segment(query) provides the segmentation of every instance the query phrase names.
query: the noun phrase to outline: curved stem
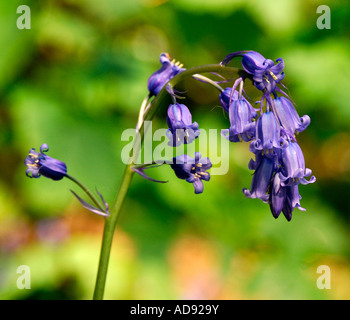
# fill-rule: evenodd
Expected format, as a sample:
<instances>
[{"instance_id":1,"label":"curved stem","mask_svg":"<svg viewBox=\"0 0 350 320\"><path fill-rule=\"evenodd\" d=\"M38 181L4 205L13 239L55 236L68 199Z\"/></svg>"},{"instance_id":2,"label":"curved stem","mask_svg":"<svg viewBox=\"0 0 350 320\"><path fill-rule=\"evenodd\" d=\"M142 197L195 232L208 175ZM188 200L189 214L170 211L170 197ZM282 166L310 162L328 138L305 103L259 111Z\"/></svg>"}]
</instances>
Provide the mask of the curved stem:
<instances>
[{"instance_id":1,"label":"curved stem","mask_svg":"<svg viewBox=\"0 0 350 320\"><path fill-rule=\"evenodd\" d=\"M144 98L139 111L139 115L137 124L136 128L137 132L139 130L141 126L143 121L143 117L150 97L150 95L148 95Z\"/></svg>"},{"instance_id":2,"label":"curved stem","mask_svg":"<svg viewBox=\"0 0 350 320\"><path fill-rule=\"evenodd\" d=\"M166 90L166 86L164 86L155 99L152 100L150 106L144 114L143 121L138 124L141 139L135 139L133 147L133 156L130 157L128 164L125 169L124 173L116 199L111 208L110 215L105 220L105 224L100 255L98 271L93 299L98 300L103 299L108 267L110 252L114 233L120 212L128 191L134 171L131 170L132 166L136 161L142 146L144 134L144 120L151 120L159 108L164 104L168 106L167 101L169 99L169 95ZM240 76L244 71L236 68L226 67L219 64L209 65L201 66L185 70L174 77L168 83L173 87L186 77L196 74L207 73L213 72ZM146 99L142 105L146 104Z\"/></svg>"},{"instance_id":3,"label":"curved stem","mask_svg":"<svg viewBox=\"0 0 350 320\"><path fill-rule=\"evenodd\" d=\"M213 64L211 65L205 65L187 69L178 74L167 83L171 86L174 87L185 78L196 74L209 73L228 74L226 75L233 76L249 78L252 76L248 74L243 70L233 67L229 67L223 66L219 64ZM162 105L166 102L168 98L168 94L165 85L162 90L158 94L152 102L152 104L145 115L144 120L151 120L158 109L160 105Z\"/></svg>"}]
</instances>

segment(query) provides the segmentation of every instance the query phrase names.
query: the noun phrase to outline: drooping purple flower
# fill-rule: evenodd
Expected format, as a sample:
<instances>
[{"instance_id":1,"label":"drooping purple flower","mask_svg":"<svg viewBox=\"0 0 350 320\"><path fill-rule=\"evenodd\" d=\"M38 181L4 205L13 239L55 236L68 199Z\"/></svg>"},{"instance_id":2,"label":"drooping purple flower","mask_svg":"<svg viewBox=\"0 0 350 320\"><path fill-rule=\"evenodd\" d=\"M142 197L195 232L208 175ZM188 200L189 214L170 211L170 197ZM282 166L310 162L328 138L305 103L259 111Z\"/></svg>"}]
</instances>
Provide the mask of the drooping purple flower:
<instances>
[{"instance_id":1,"label":"drooping purple flower","mask_svg":"<svg viewBox=\"0 0 350 320\"><path fill-rule=\"evenodd\" d=\"M249 198L256 198L260 199L265 202L268 202L269 198L269 193L268 195L269 188L272 178L277 166L277 157L275 156L271 158L261 154L260 152L255 154L256 160L251 160L249 164L249 169L255 170L253 176L251 187L251 191L246 188L243 189L243 193Z\"/></svg>"},{"instance_id":2,"label":"drooping purple flower","mask_svg":"<svg viewBox=\"0 0 350 320\"><path fill-rule=\"evenodd\" d=\"M232 91L230 86L220 93L219 99L224 110L229 114L230 124L230 128L221 131L221 135L227 139L232 142L246 141L250 141L255 135L255 122L252 121L257 115L256 109L254 109L244 96L239 97L239 92L236 90Z\"/></svg>"},{"instance_id":3,"label":"drooping purple flower","mask_svg":"<svg viewBox=\"0 0 350 320\"><path fill-rule=\"evenodd\" d=\"M192 122L192 116L188 108L183 104L176 103L169 106L167 113L167 123L169 128L167 132L167 135L170 140L169 143L170 146L178 146L183 143L188 144L192 142L199 136L200 132L199 127L197 122Z\"/></svg>"},{"instance_id":4,"label":"drooping purple flower","mask_svg":"<svg viewBox=\"0 0 350 320\"><path fill-rule=\"evenodd\" d=\"M148 89L151 95L158 95L158 94L167 82L179 73L185 70L180 63L174 61L170 61L170 57L168 53L162 53L160 56L160 61L162 65L160 69L153 73L148 80Z\"/></svg>"},{"instance_id":5,"label":"drooping purple flower","mask_svg":"<svg viewBox=\"0 0 350 320\"><path fill-rule=\"evenodd\" d=\"M236 100L239 100L239 93L236 89L232 92L232 87L227 87L220 93L219 98L221 104L225 112L229 113L229 108L231 103ZM252 118L255 118L257 115L257 110L254 108L252 106L246 98L242 95L240 100L243 100L248 104L250 113Z\"/></svg>"},{"instance_id":6,"label":"drooping purple flower","mask_svg":"<svg viewBox=\"0 0 350 320\"><path fill-rule=\"evenodd\" d=\"M301 207L300 202L301 198L302 198L300 194L299 193L299 185L296 184L291 186L286 187L287 189L287 199L288 199L290 204L293 209L296 208L297 208L302 211L306 211L306 209Z\"/></svg>"},{"instance_id":7,"label":"drooping purple flower","mask_svg":"<svg viewBox=\"0 0 350 320\"><path fill-rule=\"evenodd\" d=\"M280 215L281 211L289 222L292 217L292 213L295 208L297 208L302 211L307 210L301 207L300 202L301 197L298 188L300 183L304 184L316 182L316 178L314 176L308 181L304 178L312 173L310 169L305 169L304 157L299 146L296 142L290 142L287 147L283 149L279 149L276 156L278 157L278 170L275 174L271 183L269 192L270 196L269 201L271 212L276 219Z\"/></svg>"},{"instance_id":8,"label":"drooping purple flower","mask_svg":"<svg viewBox=\"0 0 350 320\"><path fill-rule=\"evenodd\" d=\"M259 53L255 51L242 51L229 54L220 64L224 65L228 64L233 58L238 57L243 57L241 62L244 69L248 74L252 75L254 85L258 89L267 93L271 93L276 90L276 86L284 77L284 73L282 72L284 68L284 64L283 59L280 58L276 60L277 64L274 63L271 59L267 59Z\"/></svg>"},{"instance_id":9,"label":"drooping purple flower","mask_svg":"<svg viewBox=\"0 0 350 320\"><path fill-rule=\"evenodd\" d=\"M67 172L67 168L65 163L59 160L50 157L43 153L49 150L48 144L42 144L40 148L40 153L36 152L34 147L29 151L29 155L26 158L24 163L27 167L26 174L29 177L38 178L42 175L48 178L55 180L61 180L65 176Z\"/></svg>"},{"instance_id":10,"label":"drooping purple flower","mask_svg":"<svg viewBox=\"0 0 350 320\"><path fill-rule=\"evenodd\" d=\"M269 201L270 207L272 214L275 218L279 218L278 217L282 211L286 200L287 194L287 187L285 187L281 186L281 182L279 174L276 172L272 180L270 188L270 196Z\"/></svg>"},{"instance_id":11,"label":"drooping purple flower","mask_svg":"<svg viewBox=\"0 0 350 320\"><path fill-rule=\"evenodd\" d=\"M255 153L258 150L264 150L268 155L269 151L271 154L274 148L285 148L286 144L285 138L281 137L280 126L277 121L273 112L269 110L268 112L262 113L259 117L257 121L256 128L256 140L252 141L250 147L251 151Z\"/></svg>"},{"instance_id":12,"label":"drooping purple flower","mask_svg":"<svg viewBox=\"0 0 350 320\"><path fill-rule=\"evenodd\" d=\"M202 158L200 153L196 151L194 159L185 154L173 158L173 162L171 166L175 173L178 178L183 179L190 183L193 183L194 188L196 194L202 193L204 188L202 180L209 181L210 179L210 174L206 171L212 167L212 165L209 158Z\"/></svg>"},{"instance_id":13,"label":"drooping purple flower","mask_svg":"<svg viewBox=\"0 0 350 320\"><path fill-rule=\"evenodd\" d=\"M252 108L248 102L244 99L238 99L232 101L230 105L229 110L230 128L221 131L221 133L224 137L228 136L229 141L234 142L245 141L249 141L253 139L255 135L255 126L256 122L252 120L254 119L253 115L251 111Z\"/></svg>"},{"instance_id":14,"label":"drooping purple flower","mask_svg":"<svg viewBox=\"0 0 350 320\"><path fill-rule=\"evenodd\" d=\"M285 97L281 96L276 98L272 100L274 109L278 119L281 125L284 129L288 130L290 134L294 135L296 131L301 132L307 128L311 121L309 116L307 115L300 117L297 112L291 101Z\"/></svg>"},{"instance_id":15,"label":"drooping purple flower","mask_svg":"<svg viewBox=\"0 0 350 320\"><path fill-rule=\"evenodd\" d=\"M223 108L226 113L229 113L229 107L233 100L237 100L239 95L237 90L234 90L233 94L232 91L232 87L227 87L220 93L219 98L220 102Z\"/></svg>"},{"instance_id":16,"label":"drooping purple flower","mask_svg":"<svg viewBox=\"0 0 350 320\"><path fill-rule=\"evenodd\" d=\"M302 211L303 211L307 210L303 208L300 205L300 201L301 197L298 190L298 185L295 185L286 187L286 197L282 211L287 220L290 221L292 218L292 213L295 208L297 208Z\"/></svg>"},{"instance_id":17,"label":"drooping purple flower","mask_svg":"<svg viewBox=\"0 0 350 320\"><path fill-rule=\"evenodd\" d=\"M280 161L282 165L280 176L282 186L288 186L297 184L301 183L302 184L314 183L316 180L315 176L312 176L308 182L305 178L311 175L312 171L305 167L305 162L303 153L298 143L296 142L290 142L286 148L281 151L281 159Z\"/></svg>"}]
</instances>

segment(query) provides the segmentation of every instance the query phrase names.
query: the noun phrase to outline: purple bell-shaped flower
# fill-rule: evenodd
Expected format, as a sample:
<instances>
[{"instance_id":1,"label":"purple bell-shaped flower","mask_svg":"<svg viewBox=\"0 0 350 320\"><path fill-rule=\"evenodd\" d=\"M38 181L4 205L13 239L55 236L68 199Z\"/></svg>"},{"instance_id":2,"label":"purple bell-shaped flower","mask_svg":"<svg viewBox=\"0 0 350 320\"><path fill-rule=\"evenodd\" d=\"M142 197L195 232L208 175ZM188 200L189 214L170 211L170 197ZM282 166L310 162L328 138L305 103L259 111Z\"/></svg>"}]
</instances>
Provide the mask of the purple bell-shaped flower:
<instances>
[{"instance_id":1,"label":"purple bell-shaped flower","mask_svg":"<svg viewBox=\"0 0 350 320\"><path fill-rule=\"evenodd\" d=\"M209 181L210 179L210 174L206 171L212 167L212 165L209 158L202 158L200 153L196 151L194 159L185 154L177 157L173 158L173 162L171 166L175 173L178 178L183 179L190 183L192 183L195 189L195 193L198 194L203 192L204 186L202 180Z\"/></svg>"},{"instance_id":2,"label":"purple bell-shaped flower","mask_svg":"<svg viewBox=\"0 0 350 320\"><path fill-rule=\"evenodd\" d=\"M49 149L48 144L42 144L40 148L40 153L36 152L34 147L29 151L29 155L26 158L24 163L27 167L26 174L29 177L38 178L42 175L48 178L55 180L61 180L65 176L67 172L67 168L65 163L59 160L50 157L45 154Z\"/></svg>"},{"instance_id":3,"label":"purple bell-shaped flower","mask_svg":"<svg viewBox=\"0 0 350 320\"><path fill-rule=\"evenodd\" d=\"M167 113L167 123L169 128L167 131L167 135L170 140L169 143L170 146L178 146L183 143L188 144L192 142L199 136L200 132L199 127L197 122L192 122L192 116L188 108L183 104L176 103L169 106Z\"/></svg>"},{"instance_id":4,"label":"purple bell-shaped flower","mask_svg":"<svg viewBox=\"0 0 350 320\"><path fill-rule=\"evenodd\" d=\"M151 95L157 96L158 94L167 82L179 73L185 70L180 63L174 61L170 61L170 57L168 53L162 53L160 56L160 61L162 65L160 69L153 73L148 80L148 89Z\"/></svg>"}]
</instances>

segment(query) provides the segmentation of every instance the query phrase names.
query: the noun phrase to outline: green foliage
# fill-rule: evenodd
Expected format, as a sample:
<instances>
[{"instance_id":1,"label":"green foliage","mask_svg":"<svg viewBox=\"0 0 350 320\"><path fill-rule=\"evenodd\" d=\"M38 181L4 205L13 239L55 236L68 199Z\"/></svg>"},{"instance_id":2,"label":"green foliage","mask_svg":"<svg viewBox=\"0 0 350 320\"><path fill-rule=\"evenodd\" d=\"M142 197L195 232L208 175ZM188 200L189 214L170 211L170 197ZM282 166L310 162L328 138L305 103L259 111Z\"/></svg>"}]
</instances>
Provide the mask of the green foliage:
<instances>
[{"instance_id":1,"label":"green foliage","mask_svg":"<svg viewBox=\"0 0 350 320\"><path fill-rule=\"evenodd\" d=\"M135 175L117 228L109 271L105 299L167 299L190 298L239 299L350 299L350 278L347 272L350 266L348 245L350 149L349 67L348 6L344 0L332 5L332 30L317 30L316 23L318 2L312 1L211 1L168 1L56 0L52 1L1 1L0 9L0 146L0 299L91 299L97 267L103 220L82 209L68 190L76 187L70 182L26 178L24 160L29 149L47 143L50 147L49 155L66 162L70 174L82 181L93 191L96 186L110 204L113 200L124 168L119 154L125 145L120 139L122 130L135 127L140 104L147 93L147 79L159 66L158 55L165 50L187 67L220 62L229 52L253 49L272 59L283 57L286 64L286 83L301 115L310 114L311 126L297 138L304 150L307 165L319 180L314 184L300 188L304 212L296 210L290 223L282 217L275 221L266 205L257 200L246 199L241 190L250 186L251 174L247 167L251 155L246 144L232 144L230 148L230 170L225 176L213 176L202 195L195 195L192 185L176 178L170 168L162 167L151 172L152 178L170 181L166 184L154 184ZM203 96L202 84L196 86L186 101L193 112L193 118L204 128L227 128L228 120L218 107L220 101L211 94ZM29 265L32 271L32 290L19 290L16 286L18 265ZM32 26L31 30L18 30L16 7L24 3L31 7ZM329 265L332 272L332 290L319 290L316 285L318 265ZM160 127L165 125L164 113L155 119Z\"/></svg>"}]
</instances>

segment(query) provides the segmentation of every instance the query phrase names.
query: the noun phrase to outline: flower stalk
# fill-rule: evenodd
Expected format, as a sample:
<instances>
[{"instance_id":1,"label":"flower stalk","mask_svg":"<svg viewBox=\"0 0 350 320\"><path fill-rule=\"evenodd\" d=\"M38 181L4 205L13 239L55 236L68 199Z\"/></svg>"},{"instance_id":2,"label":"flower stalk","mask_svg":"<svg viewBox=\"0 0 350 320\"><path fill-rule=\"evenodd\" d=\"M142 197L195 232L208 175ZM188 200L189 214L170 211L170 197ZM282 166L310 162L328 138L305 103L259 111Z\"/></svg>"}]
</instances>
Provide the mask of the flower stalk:
<instances>
[{"instance_id":1,"label":"flower stalk","mask_svg":"<svg viewBox=\"0 0 350 320\"><path fill-rule=\"evenodd\" d=\"M126 166L115 201L111 208L109 216L105 218L105 223L100 254L98 270L93 298L95 300L102 300L104 295L105 286L107 275L109 259L113 240L113 236L115 231L118 219L129 188L131 183L134 172L132 169L141 150L144 136L144 121L151 121L159 109L163 107L168 107L171 100L170 96L165 85L151 102L150 106L146 111L143 118L139 117L138 126L141 137L141 139L135 139L133 148L134 152ZM171 87L174 87L185 78L195 75L206 73L215 73L232 76L238 76L245 71L232 67L228 67L217 64L206 65L184 70L173 77L168 83ZM145 101L141 104L144 108ZM211 84L211 82L206 83Z\"/></svg>"}]
</instances>

